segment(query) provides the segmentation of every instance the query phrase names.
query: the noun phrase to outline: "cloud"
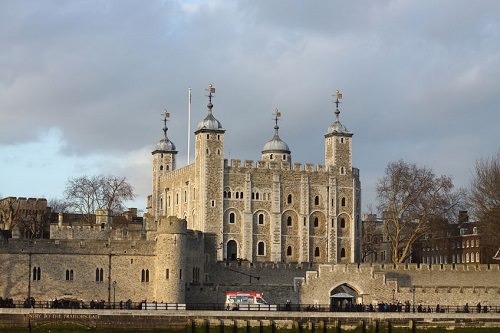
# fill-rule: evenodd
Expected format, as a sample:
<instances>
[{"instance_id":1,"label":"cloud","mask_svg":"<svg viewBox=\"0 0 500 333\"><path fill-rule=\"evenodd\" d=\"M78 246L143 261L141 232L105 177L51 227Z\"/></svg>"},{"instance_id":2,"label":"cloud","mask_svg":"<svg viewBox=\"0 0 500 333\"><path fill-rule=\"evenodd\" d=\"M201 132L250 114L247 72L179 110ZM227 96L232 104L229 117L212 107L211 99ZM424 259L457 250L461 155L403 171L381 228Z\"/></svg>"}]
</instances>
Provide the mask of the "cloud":
<instances>
[{"instance_id":1,"label":"cloud","mask_svg":"<svg viewBox=\"0 0 500 333\"><path fill-rule=\"evenodd\" d=\"M56 170L61 162L71 164L63 172L47 173L53 184L82 172L119 173L127 176L144 199L149 191L150 151L162 135L161 113L166 107L171 113L168 134L179 150L179 168L187 161L188 88L192 87L193 95L191 130L205 116L207 100L204 89L212 82L216 87L214 114L226 130L226 158L259 160L262 147L274 135L272 112L277 107L281 110L280 136L290 146L294 162L323 164L323 135L334 119L333 91L340 89L344 94L340 119L354 135L353 163L361 170L364 206L375 201L374 184L382 176L387 163L401 158L436 169L437 173L451 174L459 185L467 184L475 159L491 155L498 150L500 139L497 128L499 123L500 47L497 41L500 34L500 2L484 1L473 6L467 1L413 2L402 1L354 2L326 1L276 1L268 2L215 0L211 1L77 1L68 2L50 1L12 1L0 3L0 124L0 159L9 164L11 172L28 170L28 164L43 171ZM39 188L23 186L24 196L59 193L61 186ZM2 194L20 193L20 188L0 178ZM30 150L32 161L11 157ZM31 151L32 144L43 148Z\"/></svg>"}]
</instances>

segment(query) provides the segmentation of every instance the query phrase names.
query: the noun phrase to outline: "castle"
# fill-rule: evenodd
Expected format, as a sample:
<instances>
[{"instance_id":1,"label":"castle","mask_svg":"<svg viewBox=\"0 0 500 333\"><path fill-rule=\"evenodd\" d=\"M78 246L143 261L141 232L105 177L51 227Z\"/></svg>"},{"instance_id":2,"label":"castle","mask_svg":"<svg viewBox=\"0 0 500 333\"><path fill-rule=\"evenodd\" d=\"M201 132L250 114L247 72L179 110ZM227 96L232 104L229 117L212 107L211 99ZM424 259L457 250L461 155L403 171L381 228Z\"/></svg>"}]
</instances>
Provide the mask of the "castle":
<instances>
[{"instance_id":1,"label":"castle","mask_svg":"<svg viewBox=\"0 0 500 333\"><path fill-rule=\"evenodd\" d=\"M198 123L195 132L195 158L193 163L180 168L176 166L177 149L167 135L168 112L164 116L163 136L152 152L152 190L143 219L118 219L106 210L98 210L94 221L84 225L61 213L56 222L50 225L50 239L29 239L0 237L0 297L20 300L31 297L40 300L69 297L85 300L127 301L153 300L169 303L222 303L225 290L256 290L265 292L270 302L283 303L288 299L294 303L328 304L347 292L349 300L367 303L414 297L450 304L475 301L480 294L484 304L492 304L499 294L499 265L415 265L393 266L359 264L361 227L360 223L361 189L358 170L352 166L352 134L340 121L339 100L343 97L337 90L335 118L324 134L324 165L294 164L290 148L279 136L279 112L275 111L274 135L263 147L260 161L225 160L224 155L225 130L214 115L212 100L215 89L209 86L207 116Z\"/></svg>"},{"instance_id":2,"label":"castle","mask_svg":"<svg viewBox=\"0 0 500 333\"><path fill-rule=\"evenodd\" d=\"M256 161L224 160L225 130L213 114L212 95L215 89L210 85L209 92L208 114L197 126L195 133L195 163L176 169L176 147L167 136L166 120L169 114L165 114L164 136L153 151L152 194L148 200L147 231L154 234L157 222L161 216L175 216L186 220L188 229L202 232L215 247L209 250L217 261L241 259L253 262L332 263L350 263L359 261L360 249L360 192L359 170L352 166L352 135L340 121L338 105L341 94L337 92L336 119L327 130L324 149L325 166L292 164L290 147L280 139L278 121L281 112L275 111L274 137L263 146L261 160Z\"/></svg>"}]
</instances>

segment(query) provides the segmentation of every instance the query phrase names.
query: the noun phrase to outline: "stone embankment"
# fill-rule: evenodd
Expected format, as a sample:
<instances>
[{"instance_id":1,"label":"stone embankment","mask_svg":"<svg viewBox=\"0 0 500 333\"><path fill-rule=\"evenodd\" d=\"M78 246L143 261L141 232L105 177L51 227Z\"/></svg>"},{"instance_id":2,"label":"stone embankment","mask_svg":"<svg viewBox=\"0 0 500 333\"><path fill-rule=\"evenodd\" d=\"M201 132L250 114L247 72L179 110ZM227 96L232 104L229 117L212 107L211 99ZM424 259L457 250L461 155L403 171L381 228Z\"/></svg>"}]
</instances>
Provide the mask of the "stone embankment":
<instances>
[{"instance_id":1,"label":"stone embankment","mask_svg":"<svg viewBox=\"0 0 500 333\"><path fill-rule=\"evenodd\" d=\"M436 327L449 329L460 328L500 328L500 313L435 313L347 312L302 312L270 311L201 311L179 310L124 310L54 309L0 309L0 329L17 328L26 328L72 326L92 329L117 328L164 328L184 330L188 329L192 332L205 331L211 327L232 328L236 327L249 329L259 327L261 332L273 331L277 329L290 329L296 331L308 330L326 332L337 332L361 327L363 332L382 332L390 328L405 327L415 331L419 328L427 328Z\"/></svg>"}]
</instances>

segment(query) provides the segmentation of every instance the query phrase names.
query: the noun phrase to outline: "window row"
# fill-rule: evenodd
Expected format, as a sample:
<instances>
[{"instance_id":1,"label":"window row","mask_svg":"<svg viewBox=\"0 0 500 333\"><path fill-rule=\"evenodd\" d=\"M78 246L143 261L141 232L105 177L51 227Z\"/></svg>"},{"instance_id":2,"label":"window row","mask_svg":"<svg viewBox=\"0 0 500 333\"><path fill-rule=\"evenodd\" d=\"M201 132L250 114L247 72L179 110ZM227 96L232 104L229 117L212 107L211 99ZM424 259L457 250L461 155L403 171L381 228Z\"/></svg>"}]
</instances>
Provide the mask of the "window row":
<instances>
[{"instance_id":1,"label":"window row","mask_svg":"<svg viewBox=\"0 0 500 333\"><path fill-rule=\"evenodd\" d=\"M41 280L42 273L41 267L33 267L32 274L32 280L37 281ZM104 282L104 268L96 268L95 273L95 282ZM149 269L142 269L140 277L141 282L150 282L150 273ZM65 274L65 281L73 281L75 278L75 274L73 269L66 269ZM170 279L170 272L167 268L165 274L165 279ZM182 270L179 270L179 278L182 279ZM197 278L199 279L199 268Z\"/></svg>"},{"instance_id":2,"label":"window row","mask_svg":"<svg viewBox=\"0 0 500 333\"><path fill-rule=\"evenodd\" d=\"M257 255L260 256L265 256L266 254L265 247L265 242L261 241L260 240L257 244ZM292 256L293 254L293 250L292 246L288 246L286 252L286 256ZM314 251L314 255L315 257L319 257L321 256L320 249L319 247L315 247ZM340 255L341 259L346 257L346 252L345 248L341 248L340 251Z\"/></svg>"},{"instance_id":3,"label":"window row","mask_svg":"<svg viewBox=\"0 0 500 333\"><path fill-rule=\"evenodd\" d=\"M225 190L223 193L223 197L226 199L244 199L243 192L239 191L235 191ZM271 200L271 194L269 193L251 192L251 200ZM287 197L286 202L288 204L293 204L293 195L290 193ZM320 197L315 195L314 200L314 206L320 206ZM346 204L346 198L342 197L340 200L340 206L345 208ZM336 205L335 204L335 199L332 199L332 206Z\"/></svg>"},{"instance_id":4,"label":"window row","mask_svg":"<svg viewBox=\"0 0 500 333\"><path fill-rule=\"evenodd\" d=\"M480 263L480 255L479 251L474 253L454 254L451 255L451 263ZM441 255L434 256L429 256L423 257L423 263L428 264L448 264L448 257Z\"/></svg>"},{"instance_id":5,"label":"window row","mask_svg":"<svg viewBox=\"0 0 500 333\"><path fill-rule=\"evenodd\" d=\"M265 224L265 216L262 212L258 214L257 222L260 226L261 225ZM232 224L236 223L236 215L234 212L230 212L232 213L229 213L229 223ZM286 220L286 224L289 228L293 226L293 220L292 216L287 216ZM343 229L344 228L346 228L346 222L345 218L341 217L338 222L339 222L339 227ZM319 219L318 217L314 217L312 224L313 227L319 227ZM334 220L332 219L331 224L332 229L334 226ZM304 227L306 224L306 219L304 219Z\"/></svg>"}]
</instances>

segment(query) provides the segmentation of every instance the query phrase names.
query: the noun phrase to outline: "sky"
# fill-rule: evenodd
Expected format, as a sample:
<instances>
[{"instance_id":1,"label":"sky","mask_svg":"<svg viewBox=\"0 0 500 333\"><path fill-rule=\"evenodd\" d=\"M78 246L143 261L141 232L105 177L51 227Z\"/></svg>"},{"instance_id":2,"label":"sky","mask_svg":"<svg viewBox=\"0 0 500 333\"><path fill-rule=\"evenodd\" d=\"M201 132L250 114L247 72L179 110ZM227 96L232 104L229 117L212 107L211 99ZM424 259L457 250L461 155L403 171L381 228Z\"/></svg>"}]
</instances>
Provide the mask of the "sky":
<instances>
[{"instance_id":1,"label":"sky","mask_svg":"<svg viewBox=\"0 0 500 333\"><path fill-rule=\"evenodd\" d=\"M265 1L243 0L162 0L80 0L62 1L0 0L0 198L9 196L63 199L66 185L70 178L103 174L127 178L137 195L127 206L145 210L147 196L151 191L151 153L163 134L162 111L169 110L168 136L178 149L177 168L188 163L188 128L190 132L190 161L193 162L193 131L207 113L206 89L210 83L216 87L213 112L225 130L225 159L258 160L264 145L274 134L273 112L277 107L281 113L279 135L290 147L293 163L324 164L324 135L334 120L334 94L337 89L343 93L340 120L353 134L353 166L360 169L362 192L362 212L373 212L377 206L376 184L384 175L387 164L399 160L430 168L438 175L451 176L457 188L470 186L476 161L493 156L500 148L500 1L440 0L321 1L275 0ZM192 90L191 122L188 126L188 88Z\"/></svg>"}]
</instances>

